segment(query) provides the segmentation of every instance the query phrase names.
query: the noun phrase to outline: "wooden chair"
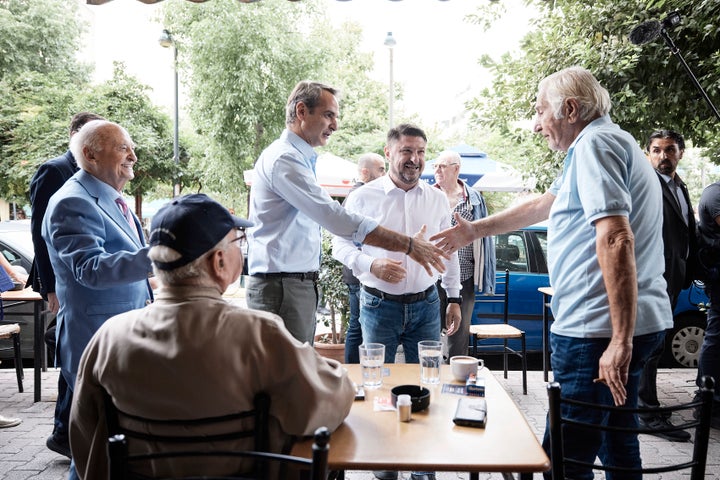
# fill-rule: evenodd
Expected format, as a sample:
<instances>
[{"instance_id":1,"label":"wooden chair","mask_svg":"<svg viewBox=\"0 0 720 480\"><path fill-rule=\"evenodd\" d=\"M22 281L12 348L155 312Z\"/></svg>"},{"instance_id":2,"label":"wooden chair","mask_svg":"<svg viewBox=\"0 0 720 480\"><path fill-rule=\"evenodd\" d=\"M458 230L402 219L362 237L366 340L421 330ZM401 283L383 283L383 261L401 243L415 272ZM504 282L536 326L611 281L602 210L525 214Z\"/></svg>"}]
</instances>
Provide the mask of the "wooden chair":
<instances>
[{"instance_id":1,"label":"wooden chair","mask_svg":"<svg viewBox=\"0 0 720 480\"><path fill-rule=\"evenodd\" d=\"M327 467L330 433L326 427L317 428L314 435L313 455L311 459L269 452L269 441L268 430L270 399L266 394L257 394L253 410L219 417L178 420L160 420L141 417L122 412L115 407L108 394L105 398L106 412L109 434L108 442L109 480L192 480L201 478L211 480L237 480L274 478L280 468L280 478L284 478L288 468L309 471L308 480L325 480L327 476ZM160 462L164 465L176 465L180 462L188 462L194 459L237 460L247 459L253 466L250 472L225 475L212 475L213 472L203 472L202 476L148 476L148 466L155 462ZM195 433L205 427L211 429L243 419L253 419L253 428L232 429L227 433L207 434ZM253 450L243 451L231 448L222 449L218 445L244 438L253 439ZM134 444L153 445L154 453L135 453ZM172 429L173 434L148 433L162 430ZM180 427L192 427L192 432L184 431ZM139 425L133 428L122 426L127 424Z\"/></svg>"},{"instance_id":2,"label":"wooden chair","mask_svg":"<svg viewBox=\"0 0 720 480\"><path fill-rule=\"evenodd\" d=\"M473 345L473 356L478 357L478 348L489 354L503 354L504 378L508 376L508 355L516 355L521 359L522 367L523 394L527 395L527 359L525 331L519 329L509 324L509 303L510 281L509 272L506 268L504 282L498 282L497 286L503 286L503 293L496 293L492 295L483 295L475 299L477 303L485 302L502 306L502 312L493 315L503 319L503 323L471 325L470 329ZM503 345L478 345L478 341L484 341L490 339L503 339ZM521 339L521 351L511 348L508 343L508 339Z\"/></svg>"},{"instance_id":3,"label":"wooden chair","mask_svg":"<svg viewBox=\"0 0 720 480\"><path fill-rule=\"evenodd\" d=\"M691 468L689 480L702 480L705 474L714 387L713 379L705 375L701 380L702 386L699 393L699 400L673 406L658 408L627 408L589 403L562 398L560 385L555 381L547 386L549 401L549 423L551 447L552 480L564 479L566 466L571 465L581 466L603 471L619 473L642 473L652 475ZM667 413L682 411L691 411L696 419L675 426L661 429L663 431L678 431L695 427L694 445L691 458L664 466L648 466L636 469L582 462L566 457L564 453L563 440L563 432L570 428L591 431L639 433L648 433L661 430L641 427L621 427L605 426L568 419L562 416L562 407L571 405L602 412L622 411L628 413Z\"/></svg>"},{"instance_id":4,"label":"wooden chair","mask_svg":"<svg viewBox=\"0 0 720 480\"><path fill-rule=\"evenodd\" d=\"M19 393L24 393L23 382L24 374L23 369L20 338L20 326L16 323L10 324L4 323L6 324L0 324L0 339L12 339L14 354L14 359ZM4 350L9 349L9 347L1 349Z\"/></svg>"}]
</instances>

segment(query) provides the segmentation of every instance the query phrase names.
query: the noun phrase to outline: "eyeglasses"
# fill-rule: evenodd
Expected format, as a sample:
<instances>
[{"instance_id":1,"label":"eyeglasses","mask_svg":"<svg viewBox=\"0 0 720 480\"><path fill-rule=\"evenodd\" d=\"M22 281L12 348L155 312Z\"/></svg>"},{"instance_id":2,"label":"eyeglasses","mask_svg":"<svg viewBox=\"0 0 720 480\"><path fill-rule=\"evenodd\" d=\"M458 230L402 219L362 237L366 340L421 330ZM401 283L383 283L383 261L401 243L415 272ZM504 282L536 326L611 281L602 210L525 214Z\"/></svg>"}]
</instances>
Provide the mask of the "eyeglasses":
<instances>
[{"instance_id":1,"label":"eyeglasses","mask_svg":"<svg viewBox=\"0 0 720 480\"><path fill-rule=\"evenodd\" d=\"M433 169L436 170L443 170L448 167L451 166L458 165L458 163L451 163L449 164L433 164Z\"/></svg>"},{"instance_id":2,"label":"eyeglasses","mask_svg":"<svg viewBox=\"0 0 720 480\"><path fill-rule=\"evenodd\" d=\"M237 228L236 231L236 238L230 240L230 243L235 242L237 242L239 248L244 249L247 245L247 237L244 229L242 228Z\"/></svg>"}]
</instances>

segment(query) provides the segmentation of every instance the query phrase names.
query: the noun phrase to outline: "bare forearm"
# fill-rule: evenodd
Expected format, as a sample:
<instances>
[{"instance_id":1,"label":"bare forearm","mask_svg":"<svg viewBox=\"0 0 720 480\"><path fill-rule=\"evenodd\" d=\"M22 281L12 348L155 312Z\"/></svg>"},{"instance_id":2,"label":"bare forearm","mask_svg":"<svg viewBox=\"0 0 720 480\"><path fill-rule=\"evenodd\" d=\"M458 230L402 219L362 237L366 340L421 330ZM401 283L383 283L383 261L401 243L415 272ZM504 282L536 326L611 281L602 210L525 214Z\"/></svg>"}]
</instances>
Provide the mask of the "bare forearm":
<instances>
[{"instance_id":1,"label":"bare forearm","mask_svg":"<svg viewBox=\"0 0 720 480\"><path fill-rule=\"evenodd\" d=\"M627 343L632 341L635 326L638 292L636 266L634 252L634 237L627 218L622 216L606 217L596 222L596 230L597 234L596 245L598 260L603 276L608 299L613 331L612 340Z\"/></svg>"},{"instance_id":2,"label":"bare forearm","mask_svg":"<svg viewBox=\"0 0 720 480\"><path fill-rule=\"evenodd\" d=\"M542 196L498 213L489 216L473 223L475 238L500 234L525 227L547 219L549 215L550 209L556 197L547 191Z\"/></svg>"},{"instance_id":3,"label":"bare forearm","mask_svg":"<svg viewBox=\"0 0 720 480\"><path fill-rule=\"evenodd\" d=\"M410 245L410 236L401 234L399 233L381 226L379 226L367 234L363 242L365 244L382 248L389 251L403 252L404 253L408 252Z\"/></svg>"}]
</instances>

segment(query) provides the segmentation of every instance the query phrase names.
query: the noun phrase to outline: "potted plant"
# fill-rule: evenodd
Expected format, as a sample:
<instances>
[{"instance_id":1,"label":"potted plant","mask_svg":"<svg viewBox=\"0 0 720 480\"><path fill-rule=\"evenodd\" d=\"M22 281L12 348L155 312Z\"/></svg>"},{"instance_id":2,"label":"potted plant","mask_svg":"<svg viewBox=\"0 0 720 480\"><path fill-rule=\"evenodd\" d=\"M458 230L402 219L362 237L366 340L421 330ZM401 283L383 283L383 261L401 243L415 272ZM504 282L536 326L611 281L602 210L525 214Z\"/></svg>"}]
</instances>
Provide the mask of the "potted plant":
<instances>
[{"instance_id":1,"label":"potted plant","mask_svg":"<svg viewBox=\"0 0 720 480\"><path fill-rule=\"evenodd\" d=\"M348 290L342 278L342 271L343 265L332 257L331 235L323 229L322 255L321 259L318 284L321 290L322 301L329 311L329 315L318 316L318 322L322 322L325 327L330 327L330 332L321 334L315 336L315 347L321 355L344 362L344 344L345 334L349 317Z\"/></svg>"}]
</instances>

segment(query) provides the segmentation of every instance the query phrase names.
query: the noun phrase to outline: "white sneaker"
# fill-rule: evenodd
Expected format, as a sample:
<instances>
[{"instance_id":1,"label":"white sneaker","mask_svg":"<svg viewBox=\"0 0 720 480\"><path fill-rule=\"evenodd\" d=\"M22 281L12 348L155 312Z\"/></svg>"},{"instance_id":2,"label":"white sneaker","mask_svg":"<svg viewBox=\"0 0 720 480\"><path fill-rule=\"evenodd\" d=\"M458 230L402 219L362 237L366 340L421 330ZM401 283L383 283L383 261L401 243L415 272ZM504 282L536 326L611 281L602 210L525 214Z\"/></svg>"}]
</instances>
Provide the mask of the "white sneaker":
<instances>
[{"instance_id":1,"label":"white sneaker","mask_svg":"<svg viewBox=\"0 0 720 480\"><path fill-rule=\"evenodd\" d=\"M17 418L11 418L0 415L0 428L6 428L13 427L19 425L22 421L21 419Z\"/></svg>"}]
</instances>

